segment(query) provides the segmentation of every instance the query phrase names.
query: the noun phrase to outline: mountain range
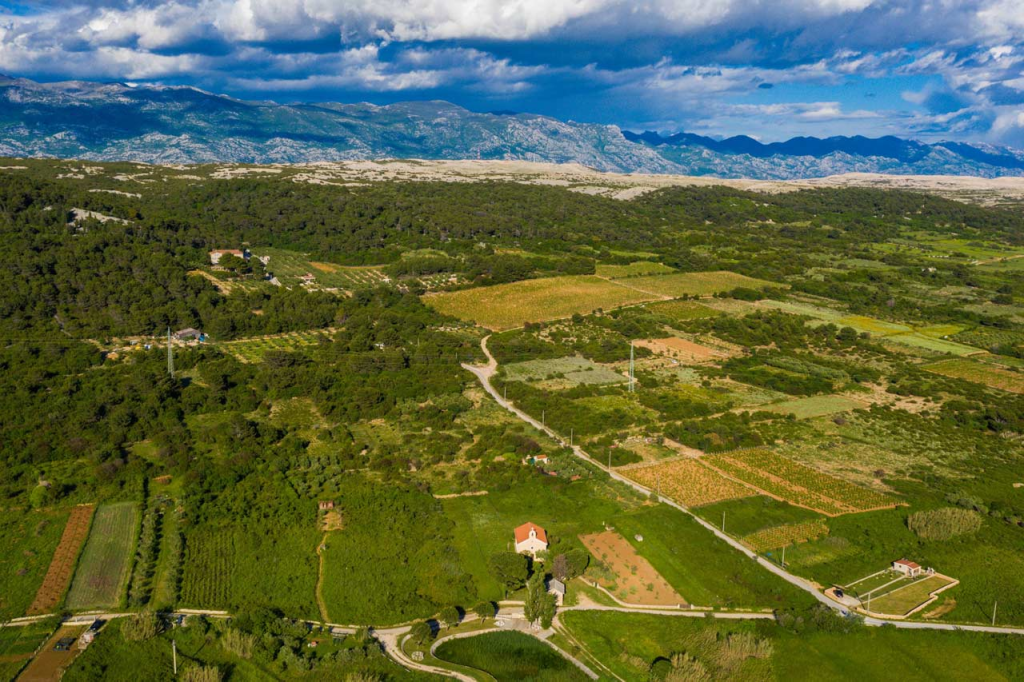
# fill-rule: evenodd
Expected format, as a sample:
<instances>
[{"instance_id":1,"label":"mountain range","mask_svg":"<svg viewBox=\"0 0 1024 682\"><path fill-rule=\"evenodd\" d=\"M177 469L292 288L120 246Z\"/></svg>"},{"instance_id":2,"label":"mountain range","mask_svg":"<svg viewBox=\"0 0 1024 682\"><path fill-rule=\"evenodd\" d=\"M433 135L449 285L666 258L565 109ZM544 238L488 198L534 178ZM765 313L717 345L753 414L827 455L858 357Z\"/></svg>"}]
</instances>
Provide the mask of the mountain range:
<instances>
[{"instance_id":1,"label":"mountain range","mask_svg":"<svg viewBox=\"0 0 1024 682\"><path fill-rule=\"evenodd\" d=\"M501 111L478 113L444 101L415 101L381 106L365 103L280 104L266 101L245 101L189 87L147 86L79 81L50 83L0 76L0 156L75 158L106 161L123 160L164 164L217 162L286 163L391 158L453 159L511 159L560 163L575 162L603 171L708 175L730 178L793 179L856 172L998 176L1024 176L1024 152L1003 147L957 142L926 143L894 137L800 137L767 145L744 135L721 140L682 132L666 136L653 132L633 133L611 125L569 122L535 114Z\"/></svg>"}]
</instances>

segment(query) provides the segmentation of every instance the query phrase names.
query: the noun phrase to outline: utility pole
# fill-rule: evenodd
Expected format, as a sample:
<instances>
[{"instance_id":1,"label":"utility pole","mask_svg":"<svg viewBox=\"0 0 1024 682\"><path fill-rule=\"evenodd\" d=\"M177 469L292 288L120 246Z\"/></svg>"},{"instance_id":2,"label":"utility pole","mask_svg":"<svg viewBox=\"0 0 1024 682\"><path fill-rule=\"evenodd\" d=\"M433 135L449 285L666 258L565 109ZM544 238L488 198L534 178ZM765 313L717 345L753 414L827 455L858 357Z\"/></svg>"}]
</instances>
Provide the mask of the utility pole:
<instances>
[{"instance_id":1,"label":"utility pole","mask_svg":"<svg viewBox=\"0 0 1024 682\"><path fill-rule=\"evenodd\" d=\"M542 425L546 427L546 414L545 410L542 409Z\"/></svg>"},{"instance_id":2,"label":"utility pole","mask_svg":"<svg viewBox=\"0 0 1024 682\"><path fill-rule=\"evenodd\" d=\"M169 326L167 329L167 361L168 373L173 379L174 373L174 367L172 346L171 337L171 332Z\"/></svg>"},{"instance_id":3,"label":"utility pole","mask_svg":"<svg viewBox=\"0 0 1024 682\"><path fill-rule=\"evenodd\" d=\"M723 511L722 516L722 520L721 529L724 534L725 531L725 525L726 513L727 512Z\"/></svg>"},{"instance_id":4,"label":"utility pole","mask_svg":"<svg viewBox=\"0 0 1024 682\"><path fill-rule=\"evenodd\" d=\"M175 640L172 640L173 667L175 677L177 673L176 652L176 644Z\"/></svg>"},{"instance_id":5,"label":"utility pole","mask_svg":"<svg viewBox=\"0 0 1024 682\"><path fill-rule=\"evenodd\" d=\"M784 569L785 565L785 554L786 546L784 545L782 549L782 554L781 565Z\"/></svg>"},{"instance_id":6,"label":"utility pole","mask_svg":"<svg viewBox=\"0 0 1024 682\"><path fill-rule=\"evenodd\" d=\"M630 346L630 352L629 375L629 392L634 393L634 344L631 339Z\"/></svg>"},{"instance_id":7,"label":"utility pole","mask_svg":"<svg viewBox=\"0 0 1024 682\"><path fill-rule=\"evenodd\" d=\"M996 626L996 617L997 605L997 601L994 601L993 609L992 622L992 626Z\"/></svg>"}]
</instances>

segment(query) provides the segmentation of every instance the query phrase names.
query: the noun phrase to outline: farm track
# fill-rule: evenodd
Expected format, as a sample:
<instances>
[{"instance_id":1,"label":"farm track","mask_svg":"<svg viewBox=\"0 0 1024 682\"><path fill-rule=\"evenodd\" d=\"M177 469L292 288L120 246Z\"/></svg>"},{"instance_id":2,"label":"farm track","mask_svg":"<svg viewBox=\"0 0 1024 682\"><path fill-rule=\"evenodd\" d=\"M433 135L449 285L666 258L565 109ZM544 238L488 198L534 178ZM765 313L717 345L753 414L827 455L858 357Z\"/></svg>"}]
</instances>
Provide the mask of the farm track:
<instances>
[{"instance_id":1,"label":"farm track","mask_svg":"<svg viewBox=\"0 0 1024 682\"><path fill-rule=\"evenodd\" d=\"M75 507L71 512L60 541L34 600L26 613L30 615L49 613L59 604L69 586L79 554L88 535L95 506L90 504Z\"/></svg>"},{"instance_id":2,"label":"farm track","mask_svg":"<svg viewBox=\"0 0 1024 682\"><path fill-rule=\"evenodd\" d=\"M663 499L664 503L684 513L721 540L757 563L761 567L810 595L817 601L845 615L850 612L846 607L822 593L815 584L765 559L747 548L739 541L698 516L682 505L668 499ZM461 365L476 376L488 394L501 406L522 420L560 442L564 440L561 435L504 400L489 380L497 370L497 362L487 348L488 336L481 339L481 349L488 361L485 366ZM988 633L1024 635L1024 627L1011 627L890 620L867 616L863 618L866 625L873 626L888 625L903 629L917 629L955 631L959 630ZM613 479L630 486L649 497L653 491L619 474L615 470L600 463L578 446L573 446L573 453L578 457L603 470ZM589 608L596 610L615 608L594 606ZM714 617L729 617L729 615L716 613Z\"/></svg>"}]
</instances>

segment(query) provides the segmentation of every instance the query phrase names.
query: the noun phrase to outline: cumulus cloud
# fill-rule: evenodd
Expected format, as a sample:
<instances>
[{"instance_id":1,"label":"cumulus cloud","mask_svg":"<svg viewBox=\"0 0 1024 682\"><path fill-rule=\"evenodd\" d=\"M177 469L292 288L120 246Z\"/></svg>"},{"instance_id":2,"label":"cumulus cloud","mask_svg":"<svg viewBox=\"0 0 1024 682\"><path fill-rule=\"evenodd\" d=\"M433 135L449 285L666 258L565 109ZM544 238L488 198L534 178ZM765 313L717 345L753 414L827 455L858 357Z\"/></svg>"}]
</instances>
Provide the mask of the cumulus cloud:
<instances>
[{"instance_id":1,"label":"cumulus cloud","mask_svg":"<svg viewBox=\"0 0 1024 682\"><path fill-rule=\"evenodd\" d=\"M44 79L81 78L188 83L241 96L254 94L289 99L435 93L472 102L511 100L525 108L630 125L645 123L712 130L727 125L740 132L761 126L768 137L784 124L795 130L964 136L1015 142L1021 139L1020 107L1024 101L1024 15L1019 0L567 0L70 0L44 3L28 14L0 13L0 71ZM846 100L843 85L876 79L897 97L876 107Z\"/></svg>"}]
</instances>

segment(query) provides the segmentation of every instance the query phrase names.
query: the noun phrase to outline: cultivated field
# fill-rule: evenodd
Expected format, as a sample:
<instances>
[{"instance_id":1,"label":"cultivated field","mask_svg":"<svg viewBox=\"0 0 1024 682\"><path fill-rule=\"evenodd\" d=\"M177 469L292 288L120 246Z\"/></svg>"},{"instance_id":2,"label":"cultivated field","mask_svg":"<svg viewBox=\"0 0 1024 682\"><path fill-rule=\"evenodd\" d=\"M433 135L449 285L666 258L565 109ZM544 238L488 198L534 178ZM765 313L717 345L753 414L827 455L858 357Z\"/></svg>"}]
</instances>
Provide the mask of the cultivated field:
<instances>
[{"instance_id":1,"label":"cultivated field","mask_svg":"<svg viewBox=\"0 0 1024 682\"><path fill-rule=\"evenodd\" d=\"M18 682L53 682L61 679L64 671L71 665L82 650L78 646L77 638L85 632L87 626L61 626L57 631L45 644L40 651L32 660L18 678ZM67 651L54 651L54 645L63 637L71 637L77 640Z\"/></svg>"},{"instance_id":2,"label":"cultivated field","mask_svg":"<svg viewBox=\"0 0 1024 682\"><path fill-rule=\"evenodd\" d=\"M611 579L599 579L599 583L613 591L619 599L625 602L644 605L676 606L686 604L685 599L675 591L646 559L638 554L633 546L621 535L613 530L580 536L580 539L593 556L615 577Z\"/></svg>"},{"instance_id":3,"label":"cultivated field","mask_svg":"<svg viewBox=\"0 0 1024 682\"><path fill-rule=\"evenodd\" d=\"M84 505L73 508L43 581L37 592L34 600L27 611L28 615L48 613L58 606L70 582L78 554L88 534L94 509L94 505Z\"/></svg>"},{"instance_id":4,"label":"cultivated field","mask_svg":"<svg viewBox=\"0 0 1024 682\"><path fill-rule=\"evenodd\" d=\"M378 266L345 266L329 263L311 261L305 254L278 249L260 248L253 251L253 256L270 256L265 268L287 286L298 284L303 276L312 275L315 279L316 284L326 288L335 288L348 289L373 286L384 281L386 276Z\"/></svg>"},{"instance_id":5,"label":"cultivated field","mask_svg":"<svg viewBox=\"0 0 1024 682\"><path fill-rule=\"evenodd\" d=\"M727 271L680 273L664 275L654 275L630 278L625 284L630 287L654 295L675 298L685 295L696 296L707 296L732 290L741 287L755 289L760 289L771 286L781 286L775 283L753 278Z\"/></svg>"},{"instance_id":6,"label":"cultivated field","mask_svg":"<svg viewBox=\"0 0 1024 682\"><path fill-rule=\"evenodd\" d=\"M806 419L859 409L868 407L866 403L849 397L837 395L827 395L823 396L814 396L761 406L760 410L794 415L798 419Z\"/></svg>"},{"instance_id":7,"label":"cultivated field","mask_svg":"<svg viewBox=\"0 0 1024 682\"><path fill-rule=\"evenodd\" d=\"M870 611L874 613L902 616L907 614L928 601L932 593L949 585L952 581L944 576L933 575L902 584L887 592L877 597L873 596L870 603Z\"/></svg>"},{"instance_id":8,"label":"cultivated field","mask_svg":"<svg viewBox=\"0 0 1024 682\"><path fill-rule=\"evenodd\" d=\"M818 519L801 523L780 525L764 529L743 537L741 541L751 549L758 552L776 549L796 543L804 542L828 535L829 529L824 520Z\"/></svg>"},{"instance_id":9,"label":"cultivated field","mask_svg":"<svg viewBox=\"0 0 1024 682\"><path fill-rule=\"evenodd\" d=\"M489 329L497 331L516 328L527 322L549 321L569 317L576 313L589 313L599 309L609 309L656 299L658 295L641 292L596 276L566 276L530 280L479 288L428 295L423 298L425 303L441 312L464 320L473 321Z\"/></svg>"},{"instance_id":10,"label":"cultivated field","mask_svg":"<svg viewBox=\"0 0 1024 682\"><path fill-rule=\"evenodd\" d=\"M686 458L649 465L633 465L618 469L623 475L687 507L699 506L725 500L749 496L755 494L753 490L727 478L700 463L697 459Z\"/></svg>"},{"instance_id":11,"label":"cultivated field","mask_svg":"<svg viewBox=\"0 0 1024 682\"><path fill-rule=\"evenodd\" d=\"M269 351L291 351L301 347L317 344L321 338L330 337L336 330L332 328L327 329L292 332L219 343L218 347L236 357L240 362L255 363L262 361L264 354Z\"/></svg>"},{"instance_id":12,"label":"cultivated field","mask_svg":"<svg viewBox=\"0 0 1024 682\"><path fill-rule=\"evenodd\" d=\"M139 518L138 506L131 502L101 505L96 511L91 530L66 600L69 609L110 608L117 606L127 581Z\"/></svg>"},{"instance_id":13,"label":"cultivated field","mask_svg":"<svg viewBox=\"0 0 1024 682\"><path fill-rule=\"evenodd\" d=\"M673 300L648 304L646 308L653 313L664 316L676 322L682 322L690 320L719 316L721 312L696 301Z\"/></svg>"},{"instance_id":14,"label":"cultivated field","mask_svg":"<svg viewBox=\"0 0 1024 682\"><path fill-rule=\"evenodd\" d=\"M1012 393L1024 393L1024 373L1013 372L969 359L959 358L953 358L925 365L923 369L948 377L962 379Z\"/></svg>"},{"instance_id":15,"label":"cultivated field","mask_svg":"<svg viewBox=\"0 0 1024 682\"><path fill-rule=\"evenodd\" d=\"M625 382L627 378L606 367L597 364L580 356L562 358L528 361L503 365L506 377L510 381L536 381L548 379L560 379L572 385L583 384L607 384Z\"/></svg>"},{"instance_id":16,"label":"cultivated field","mask_svg":"<svg viewBox=\"0 0 1024 682\"><path fill-rule=\"evenodd\" d=\"M678 337L669 337L665 338L636 341L636 345L647 348L655 353L677 359L685 364L695 364L725 359L735 354L732 350L724 347L714 347L703 345Z\"/></svg>"},{"instance_id":17,"label":"cultivated field","mask_svg":"<svg viewBox=\"0 0 1024 682\"><path fill-rule=\"evenodd\" d=\"M830 516L890 507L898 504L893 498L861 487L797 463L766 449L749 449L706 457L703 461L729 475L767 494Z\"/></svg>"},{"instance_id":18,"label":"cultivated field","mask_svg":"<svg viewBox=\"0 0 1024 682\"><path fill-rule=\"evenodd\" d=\"M676 272L675 269L658 262L642 261L632 263L628 265L618 265L600 264L596 266L596 275L611 279L624 278L651 275L662 275Z\"/></svg>"}]
</instances>

